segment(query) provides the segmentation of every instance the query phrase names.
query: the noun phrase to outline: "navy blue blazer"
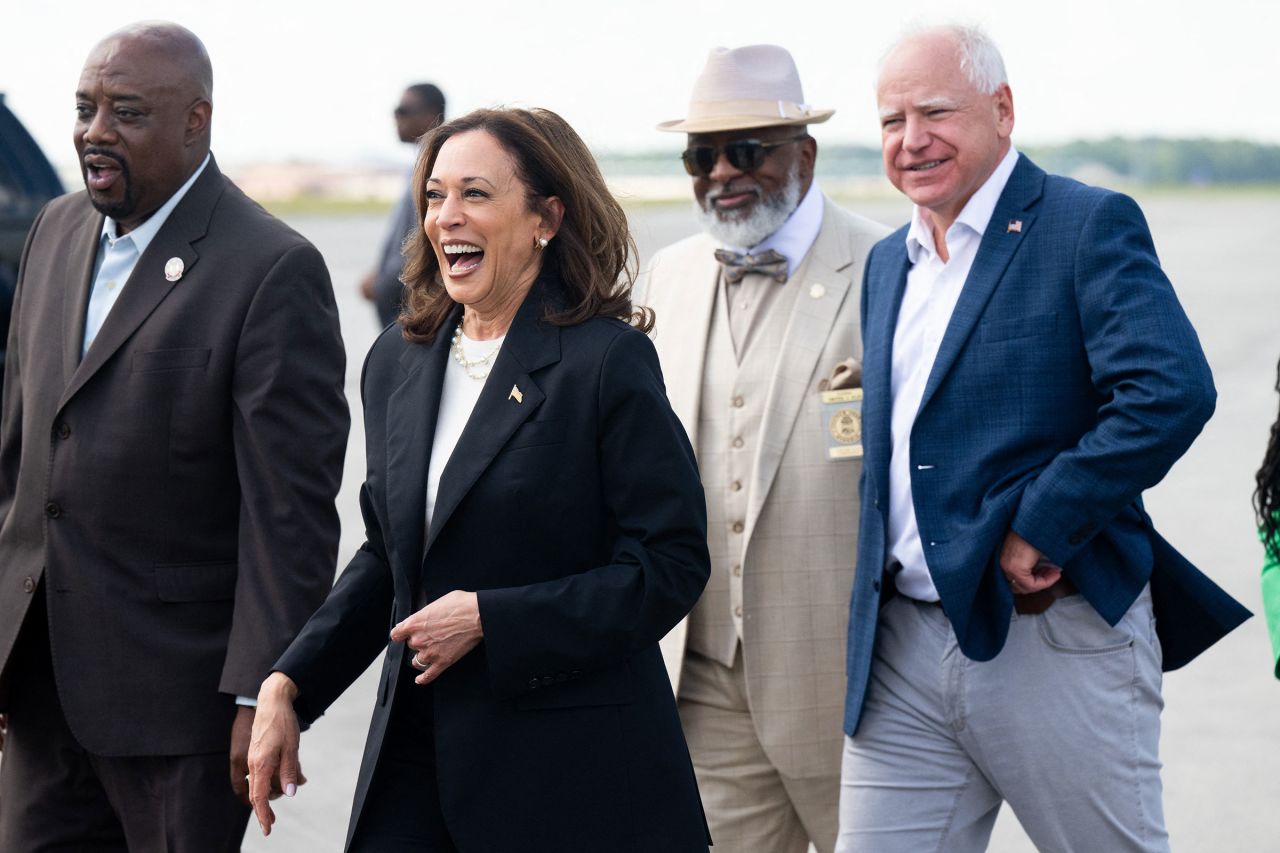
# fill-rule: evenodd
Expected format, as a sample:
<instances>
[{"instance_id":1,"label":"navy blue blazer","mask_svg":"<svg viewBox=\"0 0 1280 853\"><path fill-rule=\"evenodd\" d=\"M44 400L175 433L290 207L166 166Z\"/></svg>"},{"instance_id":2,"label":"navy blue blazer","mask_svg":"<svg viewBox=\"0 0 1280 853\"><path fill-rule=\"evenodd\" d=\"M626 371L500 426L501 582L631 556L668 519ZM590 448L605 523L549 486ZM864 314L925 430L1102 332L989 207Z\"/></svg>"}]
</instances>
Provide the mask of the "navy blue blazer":
<instances>
[{"instance_id":1,"label":"navy blue blazer","mask_svg":"<svg viewBox=\"0 0 1280 853\"><path fill-rule=\"evenodd\" d=\"M999 566L999 547L1011 528L1059 565L1108 624L1116 624L1150 580L1165 670L1182 666L1250 615L1155 533L1140 494L1160 481L1197 436L1214 409L1216 393L1197 337L1159 264L1145 219L1135 202L1126 196L1048 174L1021 155L997 204L941 344L912 430L910 459L914 505L928 567L963 654L978 662L993 659L1006 641L1013 597ZM862 299L864 355L864 457L858 565L851 603L845 732L852 735L859 722L873 651L887 549L892 341L909 265L903 227L873 247L866 267Z\"/></svg>"},{"instance_id":2,"label":"navy blue blazer","mask_svg":"<svg viewBox=\"0 0 1280 853\"><path fill-rule=\"evenodd\" d=\"M450 833L461 850L529 850L706 851L707 835L695 779L657 641L693 607L709 575L704 496L689 440L668 404L655 350L646 335L617 320L598 318L564 328L541 319L556 284L543 277L520 307L472 414L443 472L430 528L425 530L426 478L456 311L430 346L406 343L395 325L383 333L368 355L362 380L368 471L360 497L367 538L319 610L276 665L301 688L296 707L304 721L317 717L382 652L382 675L355 797L348 843L359 822L378 755L398 749L384 737L397 689L433 690L434 736L441 807ZM388 641L390 627L454 588L478 591L484 640L427 687L401 682L405 645ZM405 791L405 808L413 808L416 793Z\"/></svg>"}]
</instances>

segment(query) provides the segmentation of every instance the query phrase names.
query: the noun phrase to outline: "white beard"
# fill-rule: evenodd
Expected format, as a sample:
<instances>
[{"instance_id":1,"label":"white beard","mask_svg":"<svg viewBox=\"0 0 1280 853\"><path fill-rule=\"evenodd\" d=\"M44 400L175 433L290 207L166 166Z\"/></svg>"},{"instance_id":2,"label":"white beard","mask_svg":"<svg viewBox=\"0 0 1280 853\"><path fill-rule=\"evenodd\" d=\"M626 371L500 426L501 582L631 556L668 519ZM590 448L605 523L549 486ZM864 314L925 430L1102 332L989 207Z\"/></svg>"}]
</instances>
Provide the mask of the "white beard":
<instances>
[{"instance_id":1,"label":"white beard","mask_svg":"<svg viewBox=\"0 0 1280 853\"><path fill-rule=\"evenodd\" d=\"M762 196L747 216L740 216L733 212L717 213L712 204L715 190L709 191L706 198L711 209L705 209L695 200L695 213L703 229L711 236L725 245L737 248L748 249L760 243L780 228L797 208L801 198L799 162L793 164L782 187L774 193Z\"/></svg>"}]
</instances>

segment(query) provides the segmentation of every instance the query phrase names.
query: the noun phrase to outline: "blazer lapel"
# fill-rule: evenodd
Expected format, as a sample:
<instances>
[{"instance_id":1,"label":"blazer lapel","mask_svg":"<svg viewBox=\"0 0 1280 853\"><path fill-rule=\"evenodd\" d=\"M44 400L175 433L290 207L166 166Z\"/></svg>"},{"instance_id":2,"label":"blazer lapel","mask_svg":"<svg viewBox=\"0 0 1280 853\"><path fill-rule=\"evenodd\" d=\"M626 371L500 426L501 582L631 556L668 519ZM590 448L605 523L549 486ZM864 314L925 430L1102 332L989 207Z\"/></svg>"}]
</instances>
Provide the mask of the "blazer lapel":
<instances>
[{"instance_id":1,"label":"blazer lapel","mask_svg":"<svg viewBox=\"0 0 1280 853\"><path fill-rule=\"evenodd\" d=\"M560 360L560 332L558 327L543 321L545 286L540 281L535 283L512 323L497 359L463 431L443 472L423 553L424 557L458 505L518 427L534 413L546 396L530 376L533 372Z\"/></svg>"},{"instance_id":2,"label":"blazer lapel","mask_svg":"<svg viewBox=\"0 0 1280 853\"><path fill-rule=\"evenodd\" d=\"M84 222L68 240L69 250L66 271L72 278L71 285L64 290L63 317L62 327L63 337L63 386L69 386L80 364L83 345L88 298L94 274L95 263L105 217L101 214L87 216Z\"/></svg>"},{"instance_id":3,"label":"blazer lapel","mask_svg":"<svg viewBox=\"0 0 1280 853\"><path fill-rule=\"evenodd\" d=\"M697 447L697 429L707 342L719 283L720 268L714 257L715 245L709 238L698 243L697 253L689 257L687 267L674 272L671 284L653 306L656 314L653 338L665 368L664 379L672 408L683 425L693 446ZM672 258L666 263L680 263L682 258Z\"/></svg>"},{"instance_id":4,"label":"blazer lapel","mask_svg":"<svg viewBox=\"0 0 1280 853\"><path fill-rule=\"evenodd\" d=\"M1031 229L1036 216L1026 211L1040 198L1045 173L1020 154L1016 165L991 217L941 343L923 394L920 410L924 409L952 366L976 325L1010 261ZM1007 226L1015 220L1020 222L1016 232Z\"/></svg>"},{"instance_id":5,"label":"blazer lapel","mask_svg":"<svg viewBox=\"0 0 1280 853\"><path fill-rule=\"evenodd\" d=\"M875 268L879 271L867 280L869 313L866 319L867 336L864 345L863 385L866 390L863 405L863 414L865 421L864 437L867 459L883 460L883 469L886 475L891 452L892 344L910 265L905 245L905 228L891 235L883 250L888 257ZM883 498L887 501L887 476L874 478ZM866 346L870 341L882 341L884 345Z\"/></svg>"},{"instance_id":6,"label":"blazer lapel","mask_svg":"<svg viewBox=\"0 0 1280 853\"><path fill-rule=\"evenodd\" d=\"M852 283L848 269L855 260L841 251L840 243L828 225L832 217L828 214L808 257L802 261L788 285L801 288L795 295L778 365L771 381L759 432L760 443L753 467L744 541L748 541L778 469L795 421L808 394L816 393L816 385L812 380L820 357L826 346L841 304L849 295Z\"/></svg>"},{"instance_id":7,"label":"blazer lapel","mask_svg":"<svg viewBox=\"0 0 1280 853\"><path fill-rule=\"evenodd\" d=\"M455 326L461 311L460 307L453 311L431 346L410 346L399 359L407 374L405 380L388 398L386 416L386 509L389 525L386 546L392 552L392 566L409 573L417 566L424 542L426 487L429 463L440 406L440 400L451 340L450 330ZM405 578L412 585L412 575Z\"/></svg>"},{"instance_id":8,"label":"blazer lapel","mask_svg":"<svg viewBox=\"0 0 1280 853\"><path fill-rule=\"evenodd\" d=\"M120 349L172 289L183 285L183 280L168 281L165 274L165 265L171 257L181 258L186 279L200 258L193 245L205 236L214 206L224 190L224 181L212 158L205 170L178 204L139 260L89 350L75 371L60 403L62 405ZM79 326L82 340L88 284L78 310L80 314Z\"/></svg>"}]
</instances>

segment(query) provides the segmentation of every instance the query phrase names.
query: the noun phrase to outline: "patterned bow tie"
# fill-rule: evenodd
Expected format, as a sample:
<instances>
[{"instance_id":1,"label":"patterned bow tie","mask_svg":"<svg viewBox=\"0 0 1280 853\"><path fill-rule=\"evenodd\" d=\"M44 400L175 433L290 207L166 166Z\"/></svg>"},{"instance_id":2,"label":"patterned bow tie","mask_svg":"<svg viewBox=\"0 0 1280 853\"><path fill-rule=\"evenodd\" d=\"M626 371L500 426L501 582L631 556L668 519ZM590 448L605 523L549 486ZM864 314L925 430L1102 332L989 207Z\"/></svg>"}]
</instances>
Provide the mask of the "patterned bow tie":
<instances>
[{"instance_id":1,"label":"patterned bow tie","mask_svg":"<svg viewBox=\"0 0 1280 853\"><path fill-rule=\"evenodd\" d=\"M778 283L786 283L788 275L788 265L787 258L775 250L770 249L757 255L736 252L724 249L716 249L715 257L722 265L725 278L728 283L733 284L739 283L746 274L756 273L771 277Z\"/></svg>"}]
</instances>

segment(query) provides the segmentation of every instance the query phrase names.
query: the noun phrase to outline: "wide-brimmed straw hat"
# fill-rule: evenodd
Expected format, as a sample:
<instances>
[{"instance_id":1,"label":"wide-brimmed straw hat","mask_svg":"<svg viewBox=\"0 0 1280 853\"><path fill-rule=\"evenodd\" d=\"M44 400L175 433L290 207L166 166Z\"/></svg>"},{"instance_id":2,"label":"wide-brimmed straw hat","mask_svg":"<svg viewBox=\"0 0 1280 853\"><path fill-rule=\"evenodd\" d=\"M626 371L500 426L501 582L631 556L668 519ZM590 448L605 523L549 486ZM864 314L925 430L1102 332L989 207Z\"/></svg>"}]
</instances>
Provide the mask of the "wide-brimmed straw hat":
<instances>
[{"instance_id":1,"label":"wide-brimmed straw hat","mask_svg":"<svg viewBox=\"0 0 1280 853\"><path fill-rule=\"evenodd\" d=\"M693 133L713 132L783 125L802 125L824 122L835 112L831 109L817 110L805 104L798 72L789 52L778 45L760 44L731 49L718 47L711 50L704 68L694 86L686 118L663 122L656 127L663 131Z\"/></svg>"}]
</instances>

